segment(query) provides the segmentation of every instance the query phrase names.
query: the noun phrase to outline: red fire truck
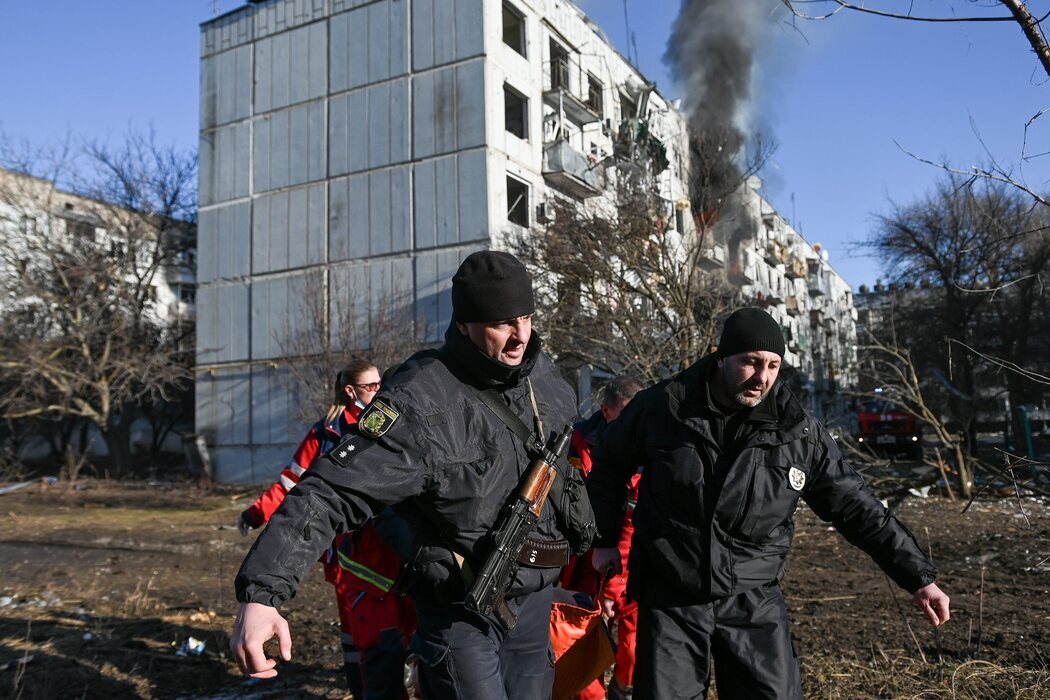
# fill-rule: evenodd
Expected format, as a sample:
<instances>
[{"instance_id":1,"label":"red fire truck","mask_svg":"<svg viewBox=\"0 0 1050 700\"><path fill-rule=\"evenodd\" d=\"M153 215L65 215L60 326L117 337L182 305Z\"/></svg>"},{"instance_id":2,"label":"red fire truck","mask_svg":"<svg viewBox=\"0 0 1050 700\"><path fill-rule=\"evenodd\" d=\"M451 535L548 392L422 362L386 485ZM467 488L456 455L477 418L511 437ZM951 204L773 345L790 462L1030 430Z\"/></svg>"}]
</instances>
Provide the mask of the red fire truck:
<instances>
[{"instance_id":1,"label":"red fire truck","mask_svg":"<svg viewBox=\"0 0 1050 700\"><path fill-rule=\"evenodd\" d=\"M858 405L856 438L858 442L884 452L903 452L918 460L922 455L921 429L915 417L893 402L888 395L865 399ZM876 393L883 393L876 389Z\"/></svg>"}]
</instances>

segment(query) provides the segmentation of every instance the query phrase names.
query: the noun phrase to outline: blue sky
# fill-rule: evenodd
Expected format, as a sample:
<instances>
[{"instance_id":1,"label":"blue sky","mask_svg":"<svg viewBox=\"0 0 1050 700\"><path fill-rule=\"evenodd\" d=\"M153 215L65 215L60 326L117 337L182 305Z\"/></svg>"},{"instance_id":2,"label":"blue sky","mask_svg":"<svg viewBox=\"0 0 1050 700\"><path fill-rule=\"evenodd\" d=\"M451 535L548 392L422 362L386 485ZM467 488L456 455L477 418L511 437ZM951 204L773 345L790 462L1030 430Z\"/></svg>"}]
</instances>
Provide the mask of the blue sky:
<instances>
[{"instance_id":1,"label":"blue sky","mask_svg":"<svg viewBox=\"0 0 1050 700\"><path fill-rule=\"evenodd\" d=\"M887 211L890 200L905 203L923 194L940 172L908 157L894 143L933 160L946 157L965 167L986 157L973 126L995 157L1016 165L1021 155L1024 122L1049 104L1047 83L1019 29L1013 23L929 25L842 13L826 22L800 24L801 34L780 23L759 53L752 111L772 133L779 147L764 176L763 193L812 240L830 249L832 263L854 286L872 282L882 274L876 259L864 258L854 244L870 235L874 214ZM211 17L216 0L54 0L50 2L5 2L0 12L0 122L8 136L42 144L70 133L89 138L116 138L130 126L153 126L161 140L195 148L197 139L199 23ZM678 6L677 0L627 0L628 17L637 42L640 67L668 97L680 96L661 60ZM627 53L623 0L578 0L623 53ZM1049 114L1029 131L1029 153L1046 152L1050 121ZM1041 189L1050 172L1041 158L1024 165L1028 183ZM218 0L220 12L242 4L236 0ZM1047 3L1031 2L1033 10L1045 12Z\"/></svg>"}]
</instances>

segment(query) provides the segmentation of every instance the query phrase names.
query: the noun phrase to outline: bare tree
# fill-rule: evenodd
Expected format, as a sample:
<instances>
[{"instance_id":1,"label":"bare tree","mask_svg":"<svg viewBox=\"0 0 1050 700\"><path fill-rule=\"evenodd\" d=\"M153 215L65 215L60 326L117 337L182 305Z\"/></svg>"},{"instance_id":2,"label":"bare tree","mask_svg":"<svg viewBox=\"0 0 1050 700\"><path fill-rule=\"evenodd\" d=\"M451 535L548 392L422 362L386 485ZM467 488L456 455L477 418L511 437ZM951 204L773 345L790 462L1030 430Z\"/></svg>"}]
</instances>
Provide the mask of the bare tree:
<instances>
[{"instance_id":1,"label":"bare tree","mask_svg":"<svg viewBox=\"0 0 1050 700\"><path fill-rule=\"evenodd\" d=\"M1050 265L1050 207L1031 202L1023 193L1005 183L946 175L930 194L910 204L898 206L879 219L878 229L867 244L884 262L894 280L904 290L887 319L895 343L908 347L921 372L934 372L945 389L941 409L965 430L971 452L975 447L975 420L978 409L987 409L987 395L1003 386L1012 408L1037 400L1044 388L1031 381L1031 372L1047 374L1050 362L1035 350L1050 340L1046 283ZM883 340L890 336L875 329Z\"/></svg>"},{"instance_id":2,"label":"bare tree","mask_svg":"<svg viewBox=\"0 0 1050 700\"><path fill-rule=\"evenodd\" d=\"M957 14L953 3L944 2L942 14L936 14L936 8L930 13L914 13L914 2L902 0L887 4L890 9L873 8L865 4L840 0L780 0L795 18L806 20L825 20L842 11L852 11L897 20L931 23L986 23L1012 22L1018 25L1045 72L1050 76L1050 51L1043 28L1044 21L1050 17L1050 13L1037 18L1031 14L1027 3L1020 0L1003 0L989 2L970 0L966 3L972 12L968 14Z\"/></svg>"},{"instance_id":3,"label":"bare tree","mask_svg":"<svg viewBox=\"0 0 1050 700\"><path fill-rule=\"evenodd\" d=\"M183 254L195 244L196 156L159 145L151 135L131 134L116 148L97 143L61 150L54 161L43 162L5 140L0 145L1 161L11 169L0 173L0 201L9 229L0 243L0 328L0 370L9 389L0 399L0 410L5 418L81 418L96 427L107 445L111 475L122 476L131 472L130 429L140 403L148 398L171 398L172 392L192 381L192 343L185 340L193 327L173 308L164 308L156 293L161 278L187 264Z\"/></svg>"},{"instance_id":4,"label":"bare tree","mask_svg":"<svg viewBox=\"0 0 1050 700\"><path fill-rule=\"evenodd\" d=\"M355 357L366 359L382 370L398 365L423 346L424 326L414 311L414 305L407 291L397 289L379 296L372 304L342 297L343 289L331 294L323 274L307 277L304 294L299 301L296 324L286 323L277 342L287 361L291 389L298 398L299 419L306 423L316 421L333 402L333 383L337 373Z\"/></svg>"},{"instance_id":5,"label":"bare tree","mask_svg":"<svg viewBox=\"0 0 1050 700\"><path fill-rule=\"evenodd\" d=\"M891 329L890 338L885 341L871 333L859 350L862 358L860 369L862 386L877 387L879 392L859 393L865 397L889 398L902 409L913 416L939 444L936 448L936 465L943 467L941 449L947 450L954 465L959 489L964 497L969 498L973 491L973 468L966 447L964 433L954 429L950 420L945 418L931 394L936 395L940 388L934 375L918 369L909 350L896 342Z\"/></svg>"},{"instance_id":6,"label":"bare tree","mask_svg":"<svg viewBox=\"0 0 1050 700\"><path fill-rule=\"evenodd\" d=\"M720 320L744 301L737 289L728 283L723 260L714 253L715 241L728 238L736 228L753 228L753 222L740 220L744 208L732 206L737 193L759 163L743 167L729 162L733 157L724 140L728 135L693 138L689 156L690 198L672 203L663 197L656 178L668 164L658 144L643 128L635 132L646 134L644 147L622 148L607 173L614 186L600 202L583 206L565 199L556 204L554 221L546 227L521 232L509 240L510 249L545 282L537 288L537 303L547 344L561 361L572 360L611 374L627 372L654 382L689 365L716 343Z\"/></svg>"}]
</instances>

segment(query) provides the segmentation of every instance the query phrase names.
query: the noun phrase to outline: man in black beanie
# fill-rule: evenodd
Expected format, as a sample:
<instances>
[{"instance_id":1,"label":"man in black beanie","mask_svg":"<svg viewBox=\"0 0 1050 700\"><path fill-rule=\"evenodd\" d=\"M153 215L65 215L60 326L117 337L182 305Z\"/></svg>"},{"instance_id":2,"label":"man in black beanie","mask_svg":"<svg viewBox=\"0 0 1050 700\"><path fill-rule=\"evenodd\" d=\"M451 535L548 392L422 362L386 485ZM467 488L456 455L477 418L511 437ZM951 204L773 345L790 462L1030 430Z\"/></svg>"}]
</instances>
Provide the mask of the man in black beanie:
<instances>
[{"instance_id":1,"label":"man in black beanie","mask_svg":"<svg viewBox=\"0 0 1050 700\"><path fill-rule=\"evenodd\" d=\"M275 675L276 661L265 657L261 645L276 635L285 661L290 658L290 635L276 608L292 597L303 574L337 532L356 529L370 518L395 511L410 533L394 544L408 565L398 587L414 599L419 627L411 648L419 661L421 694L429 700L468 698L537 700L550 697L554 672L548 656L552 587L570 553L566 536L571 530L555 507L545 507L530 536L507 594L507 606L517 622L509 626L493 615L480 614L465 605L466 589L491 548L489 535L530 461L530 448L481 397L492 393L524 426L533 426L542 442L572 422L576 412L575 394L546 356L531 324L535 305L530 278L519 260L504 252L484 251L467 256L452 280L453 317L441 348L418 353L398 367L360 418L355 431L307 471L282 504L246 558L236 579L237 599L243 603L231 639L231 649L242 671L259 678ZM591 522L584 541L576 537L577 549L585 549L594 530Z\"/></svg>"},{"instance_id":2,"label":"man in black beanie","mask_svg":"<svg viewBox=\"0 0 1050 700\"><path fill-rule=\"evenodd\" d=\"M713 660L720 698L802 698L798 663L793 650L786 608L779 585L793 532L792 517L800 499L868 554L901 587L907 589L933 626L949 619L949 599L934 582L937 570L907 529L882 505L848 464L821 423L807 413L785 385L777 383L786 345L778 323L760 308L740 308L727 318L717 350L670 379L638 394L595 445L588 489L599 529L592 563L600 570L620 568L618 540L627 483L640 463L644 469L633 517L634 531L627 593L639 602L634 697L666 699L706 697Z\"/></svg>"}]
</instances>

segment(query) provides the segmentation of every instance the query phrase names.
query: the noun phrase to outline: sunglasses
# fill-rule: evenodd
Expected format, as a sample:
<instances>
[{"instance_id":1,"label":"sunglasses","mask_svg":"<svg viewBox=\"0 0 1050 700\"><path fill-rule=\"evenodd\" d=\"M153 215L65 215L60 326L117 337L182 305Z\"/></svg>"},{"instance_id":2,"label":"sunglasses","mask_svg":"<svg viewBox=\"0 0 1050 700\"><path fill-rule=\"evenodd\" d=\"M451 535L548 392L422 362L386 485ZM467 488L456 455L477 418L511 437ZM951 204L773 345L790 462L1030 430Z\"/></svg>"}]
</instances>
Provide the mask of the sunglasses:
<instances>
[{"instance_id":1,"label":"sunglasses","mask_svg":"<svg viewBox=\"0 0 1050 700\"><path fill-rule=\"evenodd\" d=\"M378 391L381 385L381 382L370 382L372 383L356 384L351 384L351 386L361 390L372 392Z\"/></svg>"}]
</instances>

